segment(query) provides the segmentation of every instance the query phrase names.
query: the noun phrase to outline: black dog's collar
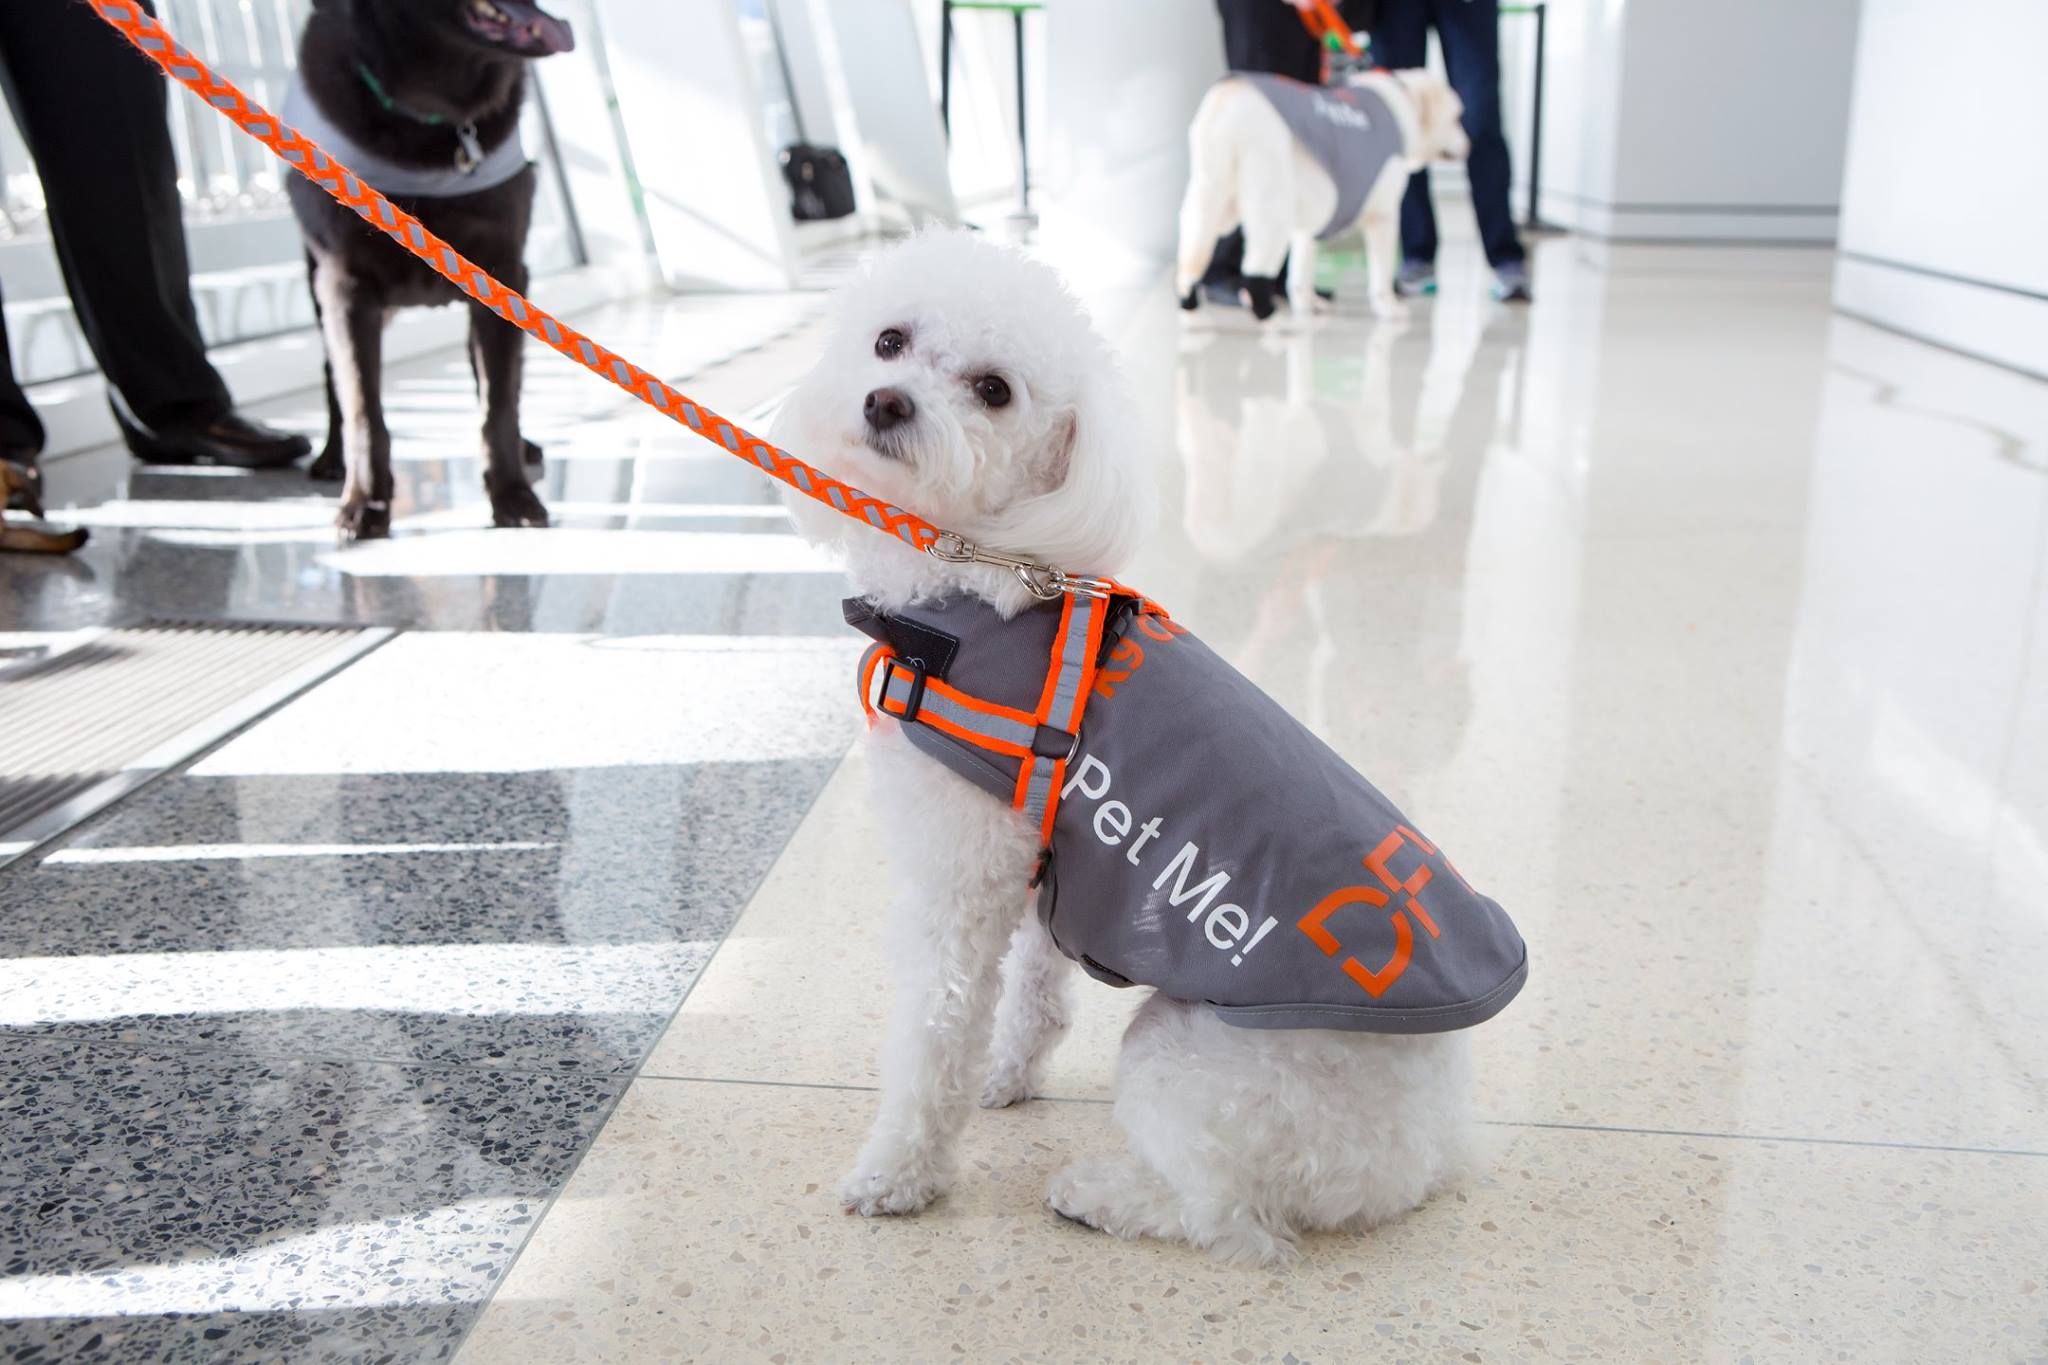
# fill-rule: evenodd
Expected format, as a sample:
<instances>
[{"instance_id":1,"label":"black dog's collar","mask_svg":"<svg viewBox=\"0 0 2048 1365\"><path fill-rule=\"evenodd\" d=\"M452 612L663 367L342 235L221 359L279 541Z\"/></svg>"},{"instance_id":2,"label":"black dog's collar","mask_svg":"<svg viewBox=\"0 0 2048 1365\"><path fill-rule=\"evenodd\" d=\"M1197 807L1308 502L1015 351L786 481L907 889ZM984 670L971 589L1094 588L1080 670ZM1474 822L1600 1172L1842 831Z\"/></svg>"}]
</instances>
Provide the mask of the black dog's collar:
<instances>
[{"instance_id":1,"label":"black dog's collar","mask_svg":"<svg viewBox=\"0 0 2048 1365\"><path fill-rule=\"evenodd\" d=\"M443 115L422 113L407 107L391 97L380 80L366 64L358 62L356 68L359 78L385 111L405 118L424 126L449 126L451 121ZM483 151L475 121L469 120L453 126L459 143L454 162L458 171L465 175L473 173L483 160Z\"/></svg>"}]
</instances>

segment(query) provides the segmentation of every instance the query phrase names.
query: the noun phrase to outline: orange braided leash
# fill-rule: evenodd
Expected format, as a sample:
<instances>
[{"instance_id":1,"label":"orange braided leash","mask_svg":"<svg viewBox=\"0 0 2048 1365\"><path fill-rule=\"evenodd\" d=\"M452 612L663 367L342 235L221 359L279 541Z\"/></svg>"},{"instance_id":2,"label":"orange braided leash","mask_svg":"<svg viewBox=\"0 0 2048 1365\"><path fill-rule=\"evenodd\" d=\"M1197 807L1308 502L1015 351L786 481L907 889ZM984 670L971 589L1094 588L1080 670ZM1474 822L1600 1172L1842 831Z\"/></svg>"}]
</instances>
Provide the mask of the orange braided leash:
<instances>
[{"instance_id":1,"label":"orange braided leash","mask_svg":"<svg viewBox=\"0 0 2048 1365\"><path fill-rule=\"evenodd\" d=\"M148 58L325 191L447 278L461 291L517 327L703 437L812 498L898 537L914 549L928 550L944 533L923 519L835 479L743 429L563 323L490 276L299 133L255 103L174 40L164 27L131 0L86 0L99 15Z\"/></svg>"},{"instance_id":2,"label":"orange braided leash","mask_svg":"<svg viewBox=\"0 0 2048 1365\"><path fill-rule=\"evenodd\" d=\"M1356 58L1361 54L1349 25L1344 22L1331 0L1311 0L1311 4L1297 9L1303 22L1318 42L1327 46L1334 42L1348 57Z\"/></svg>"}]
</instances>

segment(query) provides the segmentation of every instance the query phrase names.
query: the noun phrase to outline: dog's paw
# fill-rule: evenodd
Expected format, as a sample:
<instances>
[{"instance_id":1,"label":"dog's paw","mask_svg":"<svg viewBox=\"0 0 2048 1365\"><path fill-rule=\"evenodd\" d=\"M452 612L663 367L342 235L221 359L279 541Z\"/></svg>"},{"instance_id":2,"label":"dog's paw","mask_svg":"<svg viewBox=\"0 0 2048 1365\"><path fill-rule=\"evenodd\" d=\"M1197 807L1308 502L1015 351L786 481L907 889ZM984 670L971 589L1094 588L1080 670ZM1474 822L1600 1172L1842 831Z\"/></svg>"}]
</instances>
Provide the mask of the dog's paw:
<instances>
[{"instance_id":1,"label":"dog's paw","mask_svg":"<svg viewBox=\"0 0 2048 1365\"><path fill-rule=\"evenodd\" d=\"M1231 1223L1196 1241L1216 1260L1231 1265L1278 1268L1292 1263L1301 1253L1296 1242L1248 1219Z\"/></svg>"},{"instance_id":2,"label":"dog's paw","mask_svg":"<svg viewBox=\"0 0 2048 1365\"><path fill-rule=\"evenodd\" d=\"M1031 1096L1031 1084L1025 1069L1018 1067L996 1067L987 1077L979 1103L983 1109L1003 1109L1028 1100Z\"/></svg>"},{"instance_id":3,"label":"dog's paw","mask_svg":"<svg viewBox=\"0 0 2048 1365\"><path fill-rule=\"evenodd\" d=\"M1051 1179L1047 1187L1046 1204L1059 1217L1101 1230L1107 1211L1099 1196L1098 1183L1088 1163L1078 1162L1061 1169Z\"/></svg>"},{"instance_id":4,"label":"dog's paw","mask_svg":"<svg viewBox=\"0 0 2048 1365\"><path fill-rule=\"evenodd\" d=\"M843 1177L836 1188L844 1211L867 1217L914 1214L929 1206L943 1191L943 1183L934 1171L915 1169L871 1169L863 1165Z\"/></svg>"},{"instance_id":5,"label":"dog's paw","mask_svg":"<svg viewBox=\"0 0 2048 1365\"><path fill-rule=\"evenodd\" d=\"M1407 321L1411 315L1410 307L1396 296L1390 295L1382 299L1375 299L1371 305L1372 314L1377 320L1393 323Z\"/></svg>"},{"instance_id":6,"label":"dog's paw","mask_svg":"<svg viewBox=\"0 0 2048 1365\"><path fill-rule=\"evenodd\" d=\"M494 526L501 528L528 527L545 527L549 525L549 516L539 497L522 477L507 481L502 488L487 471L484 484L491 500Z\"/></svg>"},{"instance_id":7,"label":"dog's paw","mask_svg":"<svg viewBox=\"0 0 2048 1365\"><path fill-rule=\"evenodd\" d=\"M391 536L391 511L389 503L381 503L364 500L344 501L337 516L336 524L341 542L345 544L367 540L386 539Z\"/></svg>"},{"instance_id":8,"label":"dog's paw","mask_svg":"<svg viewBox=\"0 0 2048 1365\"><path fill-rule=\"evenodd\" d=\"M343 455L338 444L328 444L308 467L307 473L310 480L322 482L338 482L344 478L345 470Z\"/></svg>"},{"instance_id":9,"label":"dog's paw","mask_svg":"<svg viewBox=\"0 0 2048 1365\"><path fill-rule=\"evenodd\" d=\"M1060 1217L1130 1241L1146 1235L1172 1235L1169 1229L1178 1224L1177 1201L1152 1172L1127 1153L1111 1156L1085 1157L1068 1164L1052 1176L1047 1186L1046 1205Z\"/></svg>"}]
</instances>

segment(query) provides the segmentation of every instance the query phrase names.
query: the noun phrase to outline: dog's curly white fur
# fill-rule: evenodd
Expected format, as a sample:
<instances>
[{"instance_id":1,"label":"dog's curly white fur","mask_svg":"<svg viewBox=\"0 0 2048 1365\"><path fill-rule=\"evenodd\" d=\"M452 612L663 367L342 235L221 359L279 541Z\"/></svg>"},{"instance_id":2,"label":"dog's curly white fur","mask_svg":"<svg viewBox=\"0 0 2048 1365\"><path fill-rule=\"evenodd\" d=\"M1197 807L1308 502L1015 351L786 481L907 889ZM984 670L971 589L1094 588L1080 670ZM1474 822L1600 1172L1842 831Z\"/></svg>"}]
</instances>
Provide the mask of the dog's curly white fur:
<instances>
[{"instance_id":1,"label":"dog's curly white fur","mask_svg":"<svg viewBox=\"0 0 2048 1365\"><path fill-rule=\"evenodd\" d=\"M891 250L844 293L838 326L821 360L781 409L772 438L847 479L973 540L1077 571L1115 572L1149 520L1152 493L1130 402L1105 344L1048 267L961 233L932 233ZM1059 1214L1119 1235L1181 1239L1227 1260L1271 1264L1291 1257L1303 1232L1367 1227L1410 1210L1455 1171L1465 1147L1468 1077L1462 1034L1411 1037L1234 1029L1199 1006L1155 995L1141 1006L1123 1041L1114 1113L1129 1142L1125 1154L1078 1162L1053 1176L1047 1200ZM976 1100L996 1108L1027 1098L1066 1022L1069 967L1036 919L1027 889L1038 847L1022 817L910 747L892 723L873 734L875 781L902 881L889 950L898 998L884 1053L880 1115L839 1193L847 1209L866 1215L915 1213L943 1193L953 1173L953 1146ZM888 609L963 588L1012 613L1030 602L1021 584L998 569L940 563L816 503L790 498L804 534L843 553L856 590Z\"/></svg>"}]
</instances>

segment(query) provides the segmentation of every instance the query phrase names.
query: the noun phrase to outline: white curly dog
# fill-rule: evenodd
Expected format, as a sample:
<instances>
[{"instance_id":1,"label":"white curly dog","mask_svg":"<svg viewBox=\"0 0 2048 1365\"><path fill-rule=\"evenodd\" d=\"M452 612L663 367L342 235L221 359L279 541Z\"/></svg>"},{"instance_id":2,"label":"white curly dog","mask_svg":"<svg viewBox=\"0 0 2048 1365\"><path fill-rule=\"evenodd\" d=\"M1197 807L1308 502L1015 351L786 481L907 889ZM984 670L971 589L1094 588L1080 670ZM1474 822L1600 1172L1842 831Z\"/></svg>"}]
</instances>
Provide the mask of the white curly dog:
<instances>
[{"instance_id":1,"label":"white curly dog","mask_svg":"<svg viewBox=\"0 0 2048 1365\"><path fill-rule=\"evenodd\" d=\"M1228 77L1213 85L1201 101L1190 127L1191 176L1181 205L1176 293L1190 300L1209 264L1216 238L1240 225L1244 233L1243 273L1249 281L1269 281L1287 266L1287 299L1293 319L1306 319L1322 309L1313 290L1318 237L1338 207L1340 192L1325 169L1298 140L1271 104L1244 80ZM1369 307L1384 321L1405 318L1409 310L1394 294L1393 277L1400 259L1399 210L1411 176L1433 162L1463 162L1471 152L1460 99L1442 77L1423 69L1358 73L1345 83L1380 95L1398 123L1404 154L1388 162L1366 196L1358 220L1365 239ZM1272 310L1270 300L1254 298L1254 309L1262 319Z\"/></svg>"},{"instance_id":2,"label":"white curly dog","mask_svg":"<svg viewBox=\"0 0 2048 1365\"><path fill-rule=\"evenodd\" d=\"M973 540L1074 570L1113 572L1128 558L1149 518L1152 495L1143 437L1107 346L1049 267L963 233L927 233L889 251L843 293L835 335L777 417L772 439L853 483ZM1270 1264L1290 1259L1303 1232L1366 1228L1415 1208L1461 1165L1468 1123L1468 1065L1463 1033L1409 1036L1232 1028L1200 1006L1154 994L1139 1007L1123 1041L1113 1115L1129 1141L1123 1153L1077 1161L1052 1177L1047 1200L1058 1213L1117 1235L1182 1240L1229 1261ZM955 1146L976 1099L991 1109L1027 1099L1068 1019L1068 965L1039 924L1028 888L1039 846L1023 817L909 746L892 720L872 734L874 775L901 882L889 936L897 1002L883 1057L880 1114L839 1194L860 1215L916 1213L942 1195L953 1173ZM856 591L887 610L963 588L1010 614L1031 601L1017 579L993 568L945 564L805 498L790 499L803 534L842 555Z\"/></svg>"}]
</instances>

